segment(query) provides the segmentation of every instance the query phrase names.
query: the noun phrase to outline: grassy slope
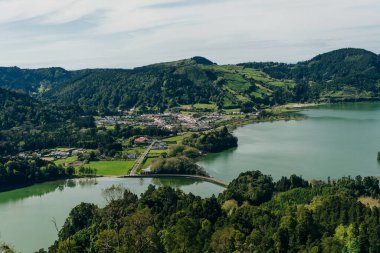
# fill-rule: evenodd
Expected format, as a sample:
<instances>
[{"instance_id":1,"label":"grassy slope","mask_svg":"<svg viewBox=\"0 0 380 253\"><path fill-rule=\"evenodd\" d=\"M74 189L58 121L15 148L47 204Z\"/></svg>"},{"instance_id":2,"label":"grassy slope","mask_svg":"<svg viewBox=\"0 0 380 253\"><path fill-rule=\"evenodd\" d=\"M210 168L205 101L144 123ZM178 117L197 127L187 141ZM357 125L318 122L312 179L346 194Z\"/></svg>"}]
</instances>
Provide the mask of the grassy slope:
<instances>
[{"instance_id":1,"label":"grassy slope","mask_svg":"<svg viewBox=\"0 0 380 253\"><path fill-rule=\"evenodd\" d=\"M199 66L206 70L213 71L218 77L215 85L222 84L225 93L224 102L224 107L229 107L237 105L240 103L249 102L256 98L263 98L271 95L275 87L294 87L295 81L278 79L273 78L261 71L249 68L245 68L241 66L229 65L224 65L220 66L216 65Z\"/></svg>"},{"instance_id":2,"label":"grassy slope","mask_svg":"<svg viewBox=\"0 0 380 253\"><path fill-rule=\"evenodd\" d=\"M88 167L87 166L97 170L97 175L111 176L112 175L116 176L123 175L127 175L129 171L133 166L135 162L136 161L95 161L90 163L84 166Z\"/></svg>"}]
</instances>

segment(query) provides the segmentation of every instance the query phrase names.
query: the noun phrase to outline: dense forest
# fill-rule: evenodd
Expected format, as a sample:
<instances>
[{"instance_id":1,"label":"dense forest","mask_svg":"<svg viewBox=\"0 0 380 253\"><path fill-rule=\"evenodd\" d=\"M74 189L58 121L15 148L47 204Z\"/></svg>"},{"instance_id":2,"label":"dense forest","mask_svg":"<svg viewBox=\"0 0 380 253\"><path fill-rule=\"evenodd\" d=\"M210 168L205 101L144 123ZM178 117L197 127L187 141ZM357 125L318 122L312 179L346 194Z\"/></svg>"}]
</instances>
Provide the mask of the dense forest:
<instances>
[{"instance_id":1,"label":"dense forest","mask_svg":"<svg viewBox=\"0 0 380 253\"><path fill-rule=\"evenodd\" d=\"M8 159L0 158L0 191L16 187L24 186L51 180L61 179L70 177L74 175L75 171L74 167L64 167L60 165L55 165L54 163L41 160L42 159L14 159L10 160Z\"/></svg>"},{"instance_id":2,"label":"dense forest","mask_svg":"<svg viewBox=\"0 0 380 253\"><path fill-rule=\"evenodd\" d=\"M105 153L110 152L119 138L129 138L136 135L163 136L173 135L173 131L151 127L144 128L124 126L115 128L114 130L103 128L97 128L93 117L84 115L82 110L78 107L74 106L57 106L53 104L33 98L28 95L0 88L0 155L13 155L19 152L27 150L38 150L50 148L54 148L59 146L98 149L104 150Z\"/></svg>"},{"instance_id":3,"label":"dense forest","mask_svg":"<svg viewBox=\"0 0 380 253\"><path fill-rule=\"evenodd\" d=\"M151 168L152 173L163 174L178 174L193 175L208 176L208 175L203 168L202 168L198 165L191 159L187 157L183 156L177 156L179 157L161 158L160 158L156 160L152 163Z\"/></svg>"},{"instance_id":4,"label":"dense forest","mask_svg":"<svg viewBox=\"0 0 380 253\"><path fill-rule=\"evenodd\" d=\"M183 144L191 146L205 152L220 152L230 148L237 147L238 143L238 139L234 136L228 131L227 127L224 127L207 132L198 134L199 133L194 133L190 136L183 139Z\"/></svg>"},{"instance_id":5,"label":"dense forest","mask_svg":"<svg viewBox=\"0 0 380 253\"><path fill-rule=\"evenodd\" d=\"M101 69L69 71L59 68L28 70L13 68L0 68L0 87L11 89L30 94L34 97L63 106L70 106L79 107L81 111L91 115L106 114L114 114L120 111L134 108L147 112L161 112L165 109L187 104L204 103L214 103L220 108L240 108L246 111L251 111L261 107L292 102L368 99L379 97L380 81L380 56L362 49L341 49L320 55L308 61L293 64L273 63L246 63L235 65L217 65L204 58L199 57L173 62L156 64L129 70L119 69Z\"/></svg>"},{"instance_id":6,"label":"dense forest","mask_svg":"<svg viewBox=\"0 0 380 253\"><path fill-rule=\"evenodd\" d=\"M269 176L257 171L243 173L229 184L227 189L217 197L202 198L167 187L149 186L148 190L139 197L118 185L104 191L108 204L105 208L100 208L95 205L83 203L74 208L59 233L59 240L49 248L49 252L209 252L380 252L380 216L378 198L380 193L379 182L375 177L347 177L336 180L325 182L315 180L308 182L297 176L285 177L276 182ZM371 206L364 204L366 200L372 200Z\"/></svg>"},{"instance_id":7,"label":"dense forest","mask_svg":"<svg viewBox=\"0 0 380 253\"><path fill-rule=\"evenodd\" d=\"M53 104L44 103L25 94L15 92L0 88L0 130L7 130L14 127L29 126L32 128L47 128L51 126L55 127L59 124L64 124L66 121L73 120L80 116L80 110L74 110L74 108L64 107L58 107Z\"/></svg>"}]
</instances>

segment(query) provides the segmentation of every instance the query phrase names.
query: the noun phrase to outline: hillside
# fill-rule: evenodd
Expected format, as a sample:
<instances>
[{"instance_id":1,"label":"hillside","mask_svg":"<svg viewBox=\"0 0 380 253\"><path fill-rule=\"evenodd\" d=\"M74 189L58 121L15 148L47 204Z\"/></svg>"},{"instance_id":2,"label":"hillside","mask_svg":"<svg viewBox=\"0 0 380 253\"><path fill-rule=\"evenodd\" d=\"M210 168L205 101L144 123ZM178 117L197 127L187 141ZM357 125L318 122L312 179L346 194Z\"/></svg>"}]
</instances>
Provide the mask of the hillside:
<instances>
[{"instance_id":1,"label":"hillside","mask_svg":"<svg viewBox=\"0 0 380 253\"><path fill-rule=\"evenodd\" d=\"M379 96L380 80L380 56L368 51L361 49L350 49L341 49L319 55L308 61L302 62L295 64L273 63L250 63L238 64L241 66L256 69L264 72L269 75L280 79L285 78L294 80L300 83L305 82L308 86L309 90L312 90L322 98L342 98L346 97L351 98L359 97L360 98Z\"/></svg>"},{"instance_id":2,"label":"hillside","mask_svg":"<svg viewBox=\"0 0 380 253\"><path fill-rule=\"evenodd\" d=\"M165 109L185 104L208 103L215 103L221 108L238 108L246 105L251 106L258 103L271 104L274 90L280 87L291 87L295 84L291 81L283 81L274 79L259 71L247 69L237 66L219 66L211 63L206 59L198 57L197 60L191 59L169 63L157 64L130 70L93 70L87 75L74 81L60 86L44 94L45 98L53 99L64 104L77 103L86 111L92 113L98 112L105 113L113 112L119 109L124 110L135 107L145 110L163 111Z\"/></svg>"},{"instance_id":3,"label":"hillside","mask_svg":"<svg viewBox=\"0 0 380 253\"><path fill-rule=\"evenodd\" d=\"M84 74L85 71L68 71L62 68L58 68L30 69L21 69L17 67L0 67L0 87L10 89L21 91L29 93L34 93L43 92L47 90L51 89L60 84L77 76Z\"/></svg>"},{"instance_id":4,"label":"hillside","mask_svg":"<svg viewBox=\"0 0 380 253\"><path fill-rule=\"evenodd\" d=\"M0 68L0 87L22 91L31 94L35 97L66 106L71 105L78 106L88 114L111 114L121 110L135 108L145 111L161 112L168 108L197 103L214 103L220 108L240 108L247 112L262 107L293 102L318 101L348 99L366 99L379 97L380 83L380 57L373 53L360 49L341 49L314 57L313 59L295 64L273 63L246 63L235 65L218 65L202 57L197 57L173 62L154 64L129 70L123 69L93 69L74 71L69 71L59 68L28 70L13 68Z\"/></svg>"},{"instance_id":5,"label":"hillside","mask_svg":"<svg viewBox=\"0 0 380 253\"><path fill-rule=\"evenodd\" d=\"M78 108L70 107L59 107L52 104L47 104L29 96L29 95L11 91L0 88L0 155L7 154L13 154L19 150L28 150L45 147L55 146L61 143L68 143L72 141L73 137L68 138L68 134L62 134L63 132L68 133L72 130L74 132L81 127L91 126L94 123L92 117L80 117L82 111Z\"/></svg>"},{"instance_id":6,"label":"hillside","mask_svg":"<svg viewBox=\"0 0 380 253\"><path fill-rule=\"evenodd\" d=\"M50 123L59 123L71 117L69 113L65 113L65 111L60 108L55 108L50 105L43 104L43 103L33 98L28 95L15 92L7 90L0 88L0 130L6 130L15 127L25 126L29 125L33 127L46 125Z\"/></svg>"}]
</instances>

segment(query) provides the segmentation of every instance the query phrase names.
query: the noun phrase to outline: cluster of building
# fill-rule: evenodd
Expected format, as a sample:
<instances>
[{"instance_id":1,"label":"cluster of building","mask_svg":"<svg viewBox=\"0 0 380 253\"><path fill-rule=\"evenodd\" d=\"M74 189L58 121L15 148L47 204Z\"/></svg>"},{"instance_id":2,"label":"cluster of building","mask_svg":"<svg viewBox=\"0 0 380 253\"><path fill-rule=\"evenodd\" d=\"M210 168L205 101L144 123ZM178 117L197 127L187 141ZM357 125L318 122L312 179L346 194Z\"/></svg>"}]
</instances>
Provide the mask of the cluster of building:
<instances>
[{"instance_id":1,"label":"cluster of building","mask_svg":"<svg viewBox=\"0 0 380 253\"><path fill-rule=\"evenodd\" d=\"M195 117L191 114L174 113L154 114L144 114L137 116L126 115L124 116L107 116L96 120L96 124L99 126L110 126L118 124L120 125L139 126L151 126L171 130L178 127L185 128L190 131L203 131L207 130L211 128L213 123L224 120L228 119L229 116L224 115L220 113L215 112L207 114L202 114L198 117Z\"/></svg>"},{"instance_id":2,"label":"cluster of building","mask_svg":"<svg viewBox=\"0 0 380 253\"><path fill-rule=\"evenodd\" d=\"M104 116L106 117L99 118L95 120L97 126L113 126L117 124L124 125L134 125L138 123L133 120L133 117L129 116Z\"/></svg>"},{"instance_id":3,"label":"cluster of building","mask_svg":"<svg viewBox=\"0 0 380 253\"><path fill-rule=\"evenodd\" d=\"M80 154L83 154L85 151L81 149L69 148L68 149L60 150L46 150L38 151L22 152L17 155L17 157L24 158L42 158L40 159L51 161L59 159L65 159L72 156L76 156Z\"/></svg>"},{"instance_id":4,"label":"cluster of building","mask_svg":"<svg viewBox=\"0 0 380 253\"><path fill-rule=\"evenodd\" d=\"M152 143L152 141L151 139L147 137L142 136L134 139L134 144L137 145L148 145ZM168 148L168 144L164 141L160 140L156 140L158 141L155 141L152 147L153 150L164 150Z\"/></svg>"}]
</instances>

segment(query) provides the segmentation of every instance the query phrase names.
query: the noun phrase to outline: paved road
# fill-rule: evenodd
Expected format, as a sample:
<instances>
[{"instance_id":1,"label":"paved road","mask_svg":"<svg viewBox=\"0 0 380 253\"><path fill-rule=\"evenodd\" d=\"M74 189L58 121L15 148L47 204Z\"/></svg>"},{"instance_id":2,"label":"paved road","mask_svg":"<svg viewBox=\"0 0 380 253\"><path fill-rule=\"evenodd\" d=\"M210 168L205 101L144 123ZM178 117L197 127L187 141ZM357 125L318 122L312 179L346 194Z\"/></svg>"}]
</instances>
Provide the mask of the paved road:
<instances>
[{"instance_id":1,"label":"paved road","mask_svg":"<svg viewBox=\"0 0 380 253\"><path fill-rule=\"evenodd\" d=\"M129 174L131 175L123 176L121 177L140 178L166 178L181 177L198 179L212 183L219 185L226 188L227 186L228 188L228 183L213 177L201 176L197 175L193 175L175 174L144 174L140 175L134 174Z\"/></svg>"},{"instance_id":2,"label":"paved road","mask_svg":"<svg viewBox=\"0 0 380 253\"><path fill-rule=\"evenodd\" d=\"M137 174L137 170L144 161L146 157L149 153L153 146L156 142L156 140L153 140L151 144L147 147L143 154L139 157L137 161L132 168L129 174L131 176L136 176Z\"/></svg>"}]
</instances>

